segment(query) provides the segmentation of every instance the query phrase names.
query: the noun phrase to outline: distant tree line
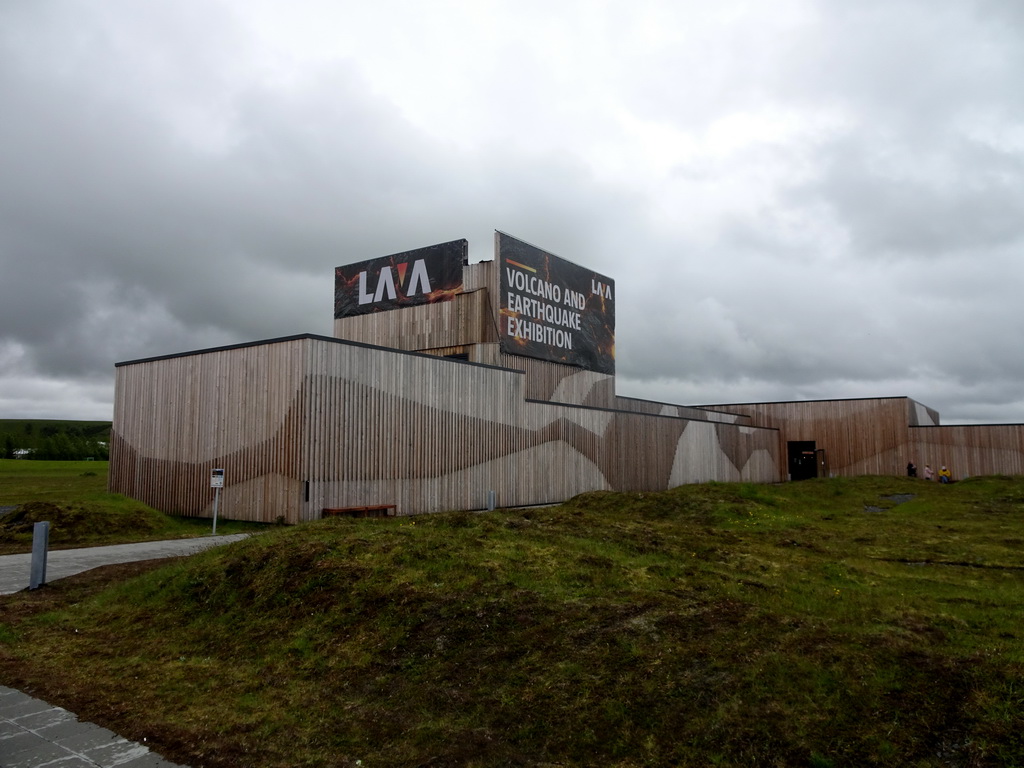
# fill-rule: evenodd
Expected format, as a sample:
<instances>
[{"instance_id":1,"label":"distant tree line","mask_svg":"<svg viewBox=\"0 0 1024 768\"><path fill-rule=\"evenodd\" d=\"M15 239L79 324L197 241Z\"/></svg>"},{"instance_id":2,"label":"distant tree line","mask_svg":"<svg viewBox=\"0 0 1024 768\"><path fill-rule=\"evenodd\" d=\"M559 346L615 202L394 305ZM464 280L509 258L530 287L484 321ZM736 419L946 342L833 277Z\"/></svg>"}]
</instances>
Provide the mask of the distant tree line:
<instances>
[{"instance_id":1,"label":"distant tree line","mask_svg":"<svg viewBox=\"0 0 1024 768\"><path fill-rule=\"evenodd\" d=\"M2 436L2 457L9 459L19 458L39 460L83 460L91 458L98 460L109 460L109 447L106 439L109 425L90 426L45 424L39 427L27 421L17 433L8 432Z\"/></svg>"}]
</instances>

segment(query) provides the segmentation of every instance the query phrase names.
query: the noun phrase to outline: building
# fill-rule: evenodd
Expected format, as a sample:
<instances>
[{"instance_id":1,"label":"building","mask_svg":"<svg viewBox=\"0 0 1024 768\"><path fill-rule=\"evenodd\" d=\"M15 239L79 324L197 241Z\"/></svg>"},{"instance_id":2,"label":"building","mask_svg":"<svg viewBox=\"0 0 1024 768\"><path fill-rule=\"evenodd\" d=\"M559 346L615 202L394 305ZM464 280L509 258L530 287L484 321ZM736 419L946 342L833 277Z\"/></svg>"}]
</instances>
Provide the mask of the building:
<instances>
[{"instance_id":1,"label":"building","mask_svg":"<svg viewBox=\"0 0 1024 768\"><path fill-rule=\"evenodd\" d=\"M907 398L691 407L618 397L615 390L615 281L504 234L495 233L495 260L469 265L467 242L458 240L336 269L334 336L301 335L124 362L117 364L109 488L172 514L212 516L211 470L224 469L221 514L236 519L297 522L318 519L326 510L372 508L398 515L558 502L587 490L652 491L702 481L776 482L825 474L900 474L908 461L944 463L969 474L1024 473L1024 426L939 427L937 413Z\"/></svg>"}]
</instances>

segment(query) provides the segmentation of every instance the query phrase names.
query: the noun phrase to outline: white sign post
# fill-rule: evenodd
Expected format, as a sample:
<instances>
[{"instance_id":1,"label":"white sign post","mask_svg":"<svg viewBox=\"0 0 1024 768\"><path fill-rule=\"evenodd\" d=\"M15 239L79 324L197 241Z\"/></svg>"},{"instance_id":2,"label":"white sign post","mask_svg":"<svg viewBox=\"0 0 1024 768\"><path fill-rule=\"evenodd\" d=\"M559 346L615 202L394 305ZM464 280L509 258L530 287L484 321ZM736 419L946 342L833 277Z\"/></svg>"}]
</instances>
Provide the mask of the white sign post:
<instances>
[{"instance_id":1,"label":"white sign post","mask_svg":"<svg viewBox=\"0 0 1024 768\"><path fill-rule=\"evenodd\" d=\"M216 535L218 513L220 494L224 484L224 468L214 468L211 474L211 488L215 488L215 498L213 514L213 522L212 535Z\"/></svg>"}]
</instances>

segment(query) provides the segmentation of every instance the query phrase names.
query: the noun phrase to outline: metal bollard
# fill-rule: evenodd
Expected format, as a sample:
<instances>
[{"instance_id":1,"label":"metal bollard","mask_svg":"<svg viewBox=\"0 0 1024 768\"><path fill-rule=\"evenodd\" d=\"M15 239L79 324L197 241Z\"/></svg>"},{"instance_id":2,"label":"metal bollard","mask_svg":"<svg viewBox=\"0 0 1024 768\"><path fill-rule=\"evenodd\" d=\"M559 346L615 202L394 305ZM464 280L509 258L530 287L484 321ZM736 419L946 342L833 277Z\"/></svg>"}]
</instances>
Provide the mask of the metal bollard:
<instances>
[{"instance_id":1,"label":"metal bollard","mask_svg":"<svg viewBox=\"0 0 1024 768\"><path fill-rule=\"evenodd\" d=\"M50 523L47 521L35 523L33 527L33 542L29 589L34 590L46 583L46 569Z\"/></svg>"},{"instance_id":2,"label":"metal bollard","mask_svg":"<svg viewBox=\"0 0 1024 768\"><path fill-rule=\"evenodd\" d=\"M487 511L493 511L496 507L496 491L490 489L487 493Z\"/></svg>"}]
</instances>

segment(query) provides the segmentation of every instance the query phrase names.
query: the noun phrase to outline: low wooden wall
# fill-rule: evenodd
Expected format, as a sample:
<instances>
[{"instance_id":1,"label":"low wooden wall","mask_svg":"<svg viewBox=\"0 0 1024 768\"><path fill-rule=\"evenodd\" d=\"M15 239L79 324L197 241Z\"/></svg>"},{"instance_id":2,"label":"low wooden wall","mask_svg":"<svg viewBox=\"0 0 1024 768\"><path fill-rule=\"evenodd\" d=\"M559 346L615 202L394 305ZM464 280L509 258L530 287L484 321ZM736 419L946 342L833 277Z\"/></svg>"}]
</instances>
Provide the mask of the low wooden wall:
<instances>
[{"instance_id":1,"label":"low wooden wall","mask_svg":"<svg viewBox=\"0 0 1024 768\"><path fill-rule=\"evenodd\" d=\"M334 336L346 340L406 350L421 350L497 341L497 330L487 290L482 289L458 294L448 301L343 318L334 320Z\"/></svg>"},{"instance_id":2,"label":"low wooden wall","mask_svg":"<svg viewBox=\"0 0 1024 768\"><path fill-rule=\"evenodd\" d=\"M830 473L839 476L874 474L890 475L903 473L908 459L907 449L910 399L900 397L863 399L783 402L707 406L715 410L749 415L755 425L777 427L780 431L783 452L788 441L815 441L817 449L825 449Z\"/></svg>"},{"instance_id":3,"label":"low wooden wall","mask_svg":"<svg viewBox=\"0 0 1024 768\"><path fill-rule=\"evenodd\" d=\"M724 405L712 408L749 415L756 425L778 427L784 452L786 441L815 441L816 448L825 448L830 472L835 475L852 476L867 474L903 475L910 460L917 464L919 477L927 463L936 471L945 463L959 477L993 474L1024 474L1024 424L939 426L939 413L907 397Z\"/></svg>"},{"instance_id":4,"label":"low wooden wall","mask_svg":"<svg viewBox=\"0 0 1024 768\"><path fill-rule=\"evenodd\" d=\"M918 467L919 476L927 463L937 472L942 465L947 466L953 474L954 480L972 476L997 474L1024 475L1024 424L1006 424L1002 425L979 425L911 427L909 431L910 441L909 451Z\"/></svg>"},{"instance_id":5,"label":"low wooden wall","mask_svg":"<svg viewBox=\"0 0 1024 768\"><path fill-rule=\"evenodd\" d=\"M308 335L118 365L109 488L171 513L206 516L212 514L211 468L224 467L227 476L221 502L226 517L272 522L280 516L291 522L318 518L323 508L393 504L400 514L485 508L488 491L496 491L498 505L511 506L557 502L589 489L659 490L683 483L709 480L767 482L779 479L779 434L772 429L530 400L524 373Z\"/></svg>"}]
</instances>

